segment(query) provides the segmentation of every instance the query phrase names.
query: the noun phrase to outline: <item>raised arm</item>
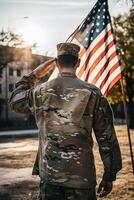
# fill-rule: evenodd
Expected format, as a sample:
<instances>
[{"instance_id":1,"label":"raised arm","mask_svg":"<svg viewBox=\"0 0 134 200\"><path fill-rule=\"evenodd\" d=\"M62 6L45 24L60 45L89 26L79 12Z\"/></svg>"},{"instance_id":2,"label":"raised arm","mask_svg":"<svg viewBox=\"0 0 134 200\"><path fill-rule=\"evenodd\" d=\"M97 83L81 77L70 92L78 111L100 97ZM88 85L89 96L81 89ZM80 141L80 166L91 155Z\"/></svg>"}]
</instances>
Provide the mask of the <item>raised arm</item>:
<instances>
[{"instance_id":1,"label":"raised arm","mask_svg":"<svg viewBox=\"0 0 134 200\"><path fill-rule=\"evenodd\" d=\"M16 83L16 87L14 91L13 91L9 101L12 110L14 110L15 112L22 113L30 113L32 112L33 102L33 89L36 83L43 77L49 73L52 69L53 68L51 64L55 61L55 58L52 59L40 65L34 70L29 74L22 77L20 81Z\"/></svg>"}]
</instances>

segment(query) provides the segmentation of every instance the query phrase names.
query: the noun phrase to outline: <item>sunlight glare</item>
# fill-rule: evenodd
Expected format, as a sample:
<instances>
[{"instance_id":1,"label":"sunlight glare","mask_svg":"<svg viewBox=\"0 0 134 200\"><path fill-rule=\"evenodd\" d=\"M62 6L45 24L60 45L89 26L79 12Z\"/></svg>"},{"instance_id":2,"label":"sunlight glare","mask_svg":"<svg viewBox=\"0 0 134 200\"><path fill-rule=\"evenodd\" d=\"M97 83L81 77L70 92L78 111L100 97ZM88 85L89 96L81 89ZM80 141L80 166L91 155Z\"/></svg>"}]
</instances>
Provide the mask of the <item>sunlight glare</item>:
<instances>
[{"instance_id":1,"label":"sunlight glare","mask_svg":"<svg viewBox=\"0 0 134 200\"><path fill-rule=\"evenodd\" d=\"M42 42L43 44L45 39L46 41L45 36L43 32L43 29L36 24L32 23L28 23L24 25L20 28L20 30L19 31L22 36L22 38L27 44L32 45L33 43L37 43L37 45L40 45Z\"/></svg>"}]
</instances>

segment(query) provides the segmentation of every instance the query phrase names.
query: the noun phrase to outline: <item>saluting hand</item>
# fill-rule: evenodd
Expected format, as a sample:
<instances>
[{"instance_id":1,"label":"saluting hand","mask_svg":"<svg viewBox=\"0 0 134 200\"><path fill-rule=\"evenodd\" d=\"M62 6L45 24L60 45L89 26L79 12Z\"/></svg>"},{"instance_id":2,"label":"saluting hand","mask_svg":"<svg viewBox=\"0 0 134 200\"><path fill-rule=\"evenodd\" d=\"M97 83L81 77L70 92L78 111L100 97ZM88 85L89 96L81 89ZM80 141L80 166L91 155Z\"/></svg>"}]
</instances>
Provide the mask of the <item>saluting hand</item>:
<instances>
[{"instance_id":1,"label":"saluting hand","mask_svg":"<svg viewBox=\"0 0 134 200\"><path fill-rule=\"evenodd\" d=\"M56 60L56 58L53 58L41 64L35 69L34 68L33 72L37 79L40 79L49 73L53 68L52 62L53 64Z\"/></svg>"},{"instance_id":2,"label":"saluting hand","mask_svg":"<svg viewBox=\"0 0 134 200\"><path fill-rule=\"evenodd\" d=\"M109 182L102 180L99 185L97 192L99 195L99 197L103 197L107 195L112 191L113 183L111 182Z\"/></svg>"}]
</instances>

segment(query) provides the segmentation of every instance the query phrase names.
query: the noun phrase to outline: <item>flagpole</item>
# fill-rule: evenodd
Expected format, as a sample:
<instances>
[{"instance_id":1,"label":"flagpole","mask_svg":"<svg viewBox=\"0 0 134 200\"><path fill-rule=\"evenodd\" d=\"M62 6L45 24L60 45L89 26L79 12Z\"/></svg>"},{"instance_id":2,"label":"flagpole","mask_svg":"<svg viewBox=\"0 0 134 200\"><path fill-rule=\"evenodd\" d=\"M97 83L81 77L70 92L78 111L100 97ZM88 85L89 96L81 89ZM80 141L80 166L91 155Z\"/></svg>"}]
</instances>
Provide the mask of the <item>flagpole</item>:
<instances>
[{"instance_id":1,"label":"flagpole","mask_svg":"<svg viewBox=\"0 0 134 200\"><path fill-rule=\"evenodd\" d=\"M129 144L130 150L131 160L133 173L134 175L134 159L132 145L130 132L128 119L128 115L126 101L126 97L124 89L123 78L121 78L120 81L122 94L122 98L124 107L124 112L126 121L127 131Z\"/></svg>"}]
</instances>

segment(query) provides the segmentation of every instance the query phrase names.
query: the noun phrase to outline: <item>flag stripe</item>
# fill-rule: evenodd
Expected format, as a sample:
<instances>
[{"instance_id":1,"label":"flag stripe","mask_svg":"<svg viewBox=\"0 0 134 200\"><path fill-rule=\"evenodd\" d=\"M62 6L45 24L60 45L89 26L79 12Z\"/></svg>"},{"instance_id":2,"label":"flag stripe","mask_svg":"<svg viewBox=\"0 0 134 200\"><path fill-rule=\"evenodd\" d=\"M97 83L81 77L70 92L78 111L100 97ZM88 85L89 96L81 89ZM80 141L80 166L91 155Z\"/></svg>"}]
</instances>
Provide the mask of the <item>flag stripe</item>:
<instances>
[{"instance_id":1,"label":"flag stripe","mask_svg":"<svg viewBox=\"0 0 134 200\"><path fill-rule=\"evenodd\" d=\"M105 43L104 43L100 46L101 47L97 49L94 53L91 58L89 58L88 64L85 71L85 75L87 72L88 74L89 68L91 73L95 68L95 67L92 69L90 69L94 63L94 67L95 65L96 60L100 57L100 60L103 59L102 54L103 52L105 58L106 44L108 49L109 49L108 44L111 45L108 43L112 42L113 38L111 34L109 38L107 38L106 43L105 45ZM98 62L99 64L99 59Z\"/></svg>"},{"instance_id":2,"label":"flag stripe","mask_svg":"<svg viewBox=\"0 0 134 200\"><path fill-rule=\"evenodd\" d=\"M108 72L113 66L114 65L118 62L118 60L117 55L115 58L114 56L114 60L113 58L109 63L108 66L101 75L99 79L98 80L95 85L98 87L100 87L100 86L102 82L104 78L105 80L105 76L106 77Z\"/></svg>"},{"instance_id":3,"label":"flag stripe","mask_svg":"<svg viewBox=\"0 0 134 200\"><path fill-rule=\"evenodd\" d=\"M109 30L103 37L94 47L91 51L91 49L90 46L86 53L86 57L84 59L86 60L82 62L84 62L84 63L80 70L78 74L78 77L81 77L83 72L84 71L86 67L89 62L90 59L101 45L104 44L105 39L107 39L110 34L112 34L111 30Z\"/></svg>"},{"instance_id":4,"label":"flag stripe","mask_svg":"<svg viewBox=\"0 0 134 200\"><path fill-rule=\"evenodd\" d=\"M119 63L117 62L108 72L106 76L101 83L100 87L98 88L102 89L104 85L107 81L111 75L117 68L118 66L119 68Z\"/></svg>"},{"instance_id":5,"label":"flag stripe","mask_svg":"<svg viewBox=\"0 0 134 200\"><path fill-rule=\"evenodd\" d=\"M120 80L123 75L123 72L119 73L112 81L112 83L111 81L104 93L105 96L107 96L110 89Z\"/></svg>"},{"instance_id":6,"label":"flag stripe","mask_svg":"<svg viewBox=\"0 0 134 200\"><path fill-rule=\"evenodd\" d=\"M109 63L107 63L107 61L109 58L110 60L111 61L113 57L111 57L112 55L115 51L115 47L114 46L110 49L109 49L105 57L103 57L103 58L99 63L94 70L92 74L90 74L89 79L90 77L90 82L94 82L93 81L99 72L99 75L98 80L100 77L104 70L102 68L107 64L107 67ZM102 72L100 75L99 71L101 71ZM96 83L97 82L93 83L96 84Z\"/></svg>"},{"instance_id":7,"label":"flag stripe","mask_svg":"<svg viewBox=\"0 0 134 200\"><path fill-rule=\"evenodd\" d=\"M95 61L89 69L85 79L87 82L88 78L88 77L99 63L102 59L104 57L105 57L106 52L114 45L114 41L111 41L110 44L108 44L105 50L97 57Z\"/></svg>"},{"instance_id":8,"label":"flag stripe","mask_svg":"<svg viewBox=\"0 0 134 200\"><path fill-rule=\"evenodd\" d=\"M96 76L95 77L92 75L93 76L90 76L95 78L92 80L91 80L93 84L97 84L96 83L99 78L103 73L109 64L110 61L115 57L116 57L116 53L114 52L113 51L111 55L108 55L107 53L106 57L107 55L110 56L106 59L104 56L105 61L106 61L104 65L103 66L101 61L100 64L100 70L97 70L95 71L98 72ZM98 69L99 66L97 66L96 69ZM111 48L110 50L112 50ZM117 61L118 63L118 60Z\"/></svg>"},{"instance_id":9,"label":"flag stripe","mask_svg":"<svg viewBox=\"0 0 134 200\"><path fill-rule=\"evenodd\" d=\"M117 80L117 78L114 78L121 74L120 72L120 68L119 67L113 72L115 73L112 73L110 77L109 77L107 81L101 90L103 94L108 90L110 86L113 81Z\"/></svg>"}]
</instances>

